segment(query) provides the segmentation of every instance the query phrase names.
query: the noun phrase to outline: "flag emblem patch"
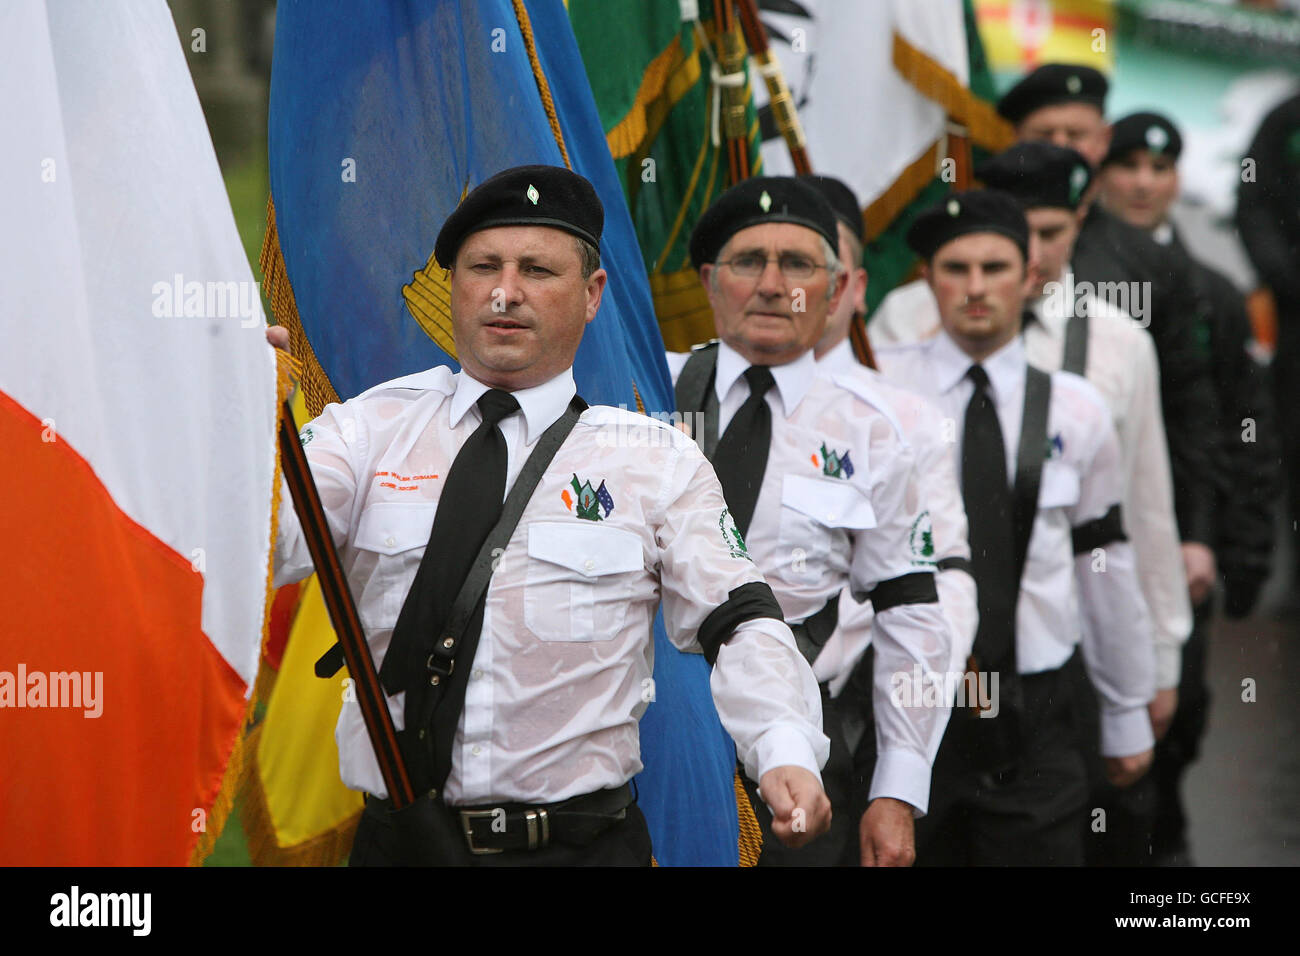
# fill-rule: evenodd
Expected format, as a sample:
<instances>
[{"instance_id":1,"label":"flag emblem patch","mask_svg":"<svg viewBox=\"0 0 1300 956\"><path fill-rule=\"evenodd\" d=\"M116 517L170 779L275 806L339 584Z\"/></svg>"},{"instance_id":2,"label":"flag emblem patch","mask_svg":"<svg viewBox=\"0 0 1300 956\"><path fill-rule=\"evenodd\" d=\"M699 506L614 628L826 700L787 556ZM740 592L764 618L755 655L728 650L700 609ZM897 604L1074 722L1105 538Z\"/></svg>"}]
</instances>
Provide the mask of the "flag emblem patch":
<instances>
[{"instance_id":1,"label":"flag emblem patch","mask_svg":"<svg viewBox=\"0 0 1300 956\"><path fill-rule=\"evenodd\" d=\"M815 453L810 456L813 463L816 467L820 468L823 475L836 478L847 479L851 478L855 470L850 458L850 449L841 453L828 449L824 441L820 448L820 455Z\"/></svg>"},{"instance_id":2,"label":"flag emblem patch","mask_svg":"<svg viewBox=\"0 0 1300 956\"><path fill-rule=\"evenodd\" d=\"M570 481L570 488L563 489L560 496L567 509L574 512L579 519L598 521L608 517L615 507L614 501L603 479L598 488L594 488L589 480L580 481L575 473Z\"/></svg>"}]
</instances>

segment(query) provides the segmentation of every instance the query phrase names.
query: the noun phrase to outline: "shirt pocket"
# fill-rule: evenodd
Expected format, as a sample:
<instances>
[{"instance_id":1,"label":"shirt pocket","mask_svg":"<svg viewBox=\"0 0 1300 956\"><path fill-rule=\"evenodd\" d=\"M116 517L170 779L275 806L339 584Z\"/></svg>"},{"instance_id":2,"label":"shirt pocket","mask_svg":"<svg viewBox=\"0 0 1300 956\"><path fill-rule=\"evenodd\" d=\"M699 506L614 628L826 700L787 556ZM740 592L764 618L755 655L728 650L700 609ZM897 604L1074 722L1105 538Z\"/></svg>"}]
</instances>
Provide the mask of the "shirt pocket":
<instances>
[{"instance_id":1,"label":"shirt pocket","mask_svg":"<svg viewBox=\"0 0 1300 956\"><path fill-rule=\"evenodd\" d=\"M1040 481L1038 508L1043 509L1062 507L1071 507L1077 504L1080 496L1080 478L1076 469L1062 461L1046 461L1043 466Z\"/></svg>"},{"instance_id":2,"label":"shirt pocket","mask_svg":"<svg viewBox=\"0 0 1300 956\"><path fill-rule=\"evenodd\" d=\"M611 641L622 629L636 582L636 573L644 570L644 555L640 537L630 532L597 524L557 522L534 522L528 526L528 561L524 592L524 624L539 640L561 642Z\"/></svg>"},{"instance_id":3,"label":"shirt pocket","mask_svg":"<svg viewBox=\"0 0 1300 956\"><path fill-rule=\"evenodd\" d=\"M799 475L785 475L782 484L782 502L780 518L778 563L790 562L791 571L801 577L819 577L827 564L835 538L847 533L876 527L876 517L870 500L862 489L848 481L835 479L823 479Z\"/></svg>"},{"instance_id":4,"label":"shirt pocket","mask_svg":"<svg viewBox=\"0 0 1300 956\"><path fill-rule=\"evenodd\" d=\"M379 502L369 506L360 514L353 544L358 553L358 563L365 561L372 564L373 570L356 598L363 625L372 628L390 628L395 625L430 536L437 505L394 502Z\"/></svg>"}]
</instances>

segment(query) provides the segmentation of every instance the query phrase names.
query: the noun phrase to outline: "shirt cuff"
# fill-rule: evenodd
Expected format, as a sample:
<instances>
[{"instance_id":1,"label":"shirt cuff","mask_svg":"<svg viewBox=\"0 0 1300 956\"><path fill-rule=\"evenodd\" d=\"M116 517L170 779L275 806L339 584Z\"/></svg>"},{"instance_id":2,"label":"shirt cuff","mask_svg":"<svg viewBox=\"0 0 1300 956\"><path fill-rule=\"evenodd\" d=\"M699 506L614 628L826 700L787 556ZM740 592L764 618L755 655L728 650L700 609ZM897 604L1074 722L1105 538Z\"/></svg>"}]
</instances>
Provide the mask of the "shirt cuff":
<instances>
[{"instance_id":1,"label":"shirt cuff","mask_svg":"<svg viewBox=\"0 0 1300 956\"><path fill-rule=\"evenodd\" d=\"M882 752L878 755L869 793L870 800L882 797L897 799L909 804L914 808L914 816L919 817L927 813L931 779L931 764L920 755L908 750L897 749Z\"/></svg>"},{"instance_id":2,"label":"shirt cuff","mask_svg":"<svg viewBox=\"0 0 1300 956\"><path fill-rule=\"evenodd\" d=\"M1157 689L1166 689L1179 687L1181 674L1181 661L1182 647L1158 643L1155 646L1155 676Z\"/></svg>"},{"instance_id":3,"label":"shirt cuff","mask_svg":"<svg viewBox=\"0 0 1300 956\"><path fill-rule=\"evenodd\" d=\"M763 775L774 768L782 766L797 766L810 772L821 782L820 770L813 747L804 734L794 728L777 726L769 729L760 737L755 747L758 776L754 780L760 782Z\"/></svg>"},{"instance_id":4,"label":"shirt cuff","mask_svg":"<svg viewBox=\"0 0 1300 956\"><path fill-rule=\"evenodd\" d=\"M1109 711L1103 708L1100 721L1100 753L1104 757L1132 756L1154 747L1154 738L1146 705L1136 707Z\"/></svg>"}]
</instances>

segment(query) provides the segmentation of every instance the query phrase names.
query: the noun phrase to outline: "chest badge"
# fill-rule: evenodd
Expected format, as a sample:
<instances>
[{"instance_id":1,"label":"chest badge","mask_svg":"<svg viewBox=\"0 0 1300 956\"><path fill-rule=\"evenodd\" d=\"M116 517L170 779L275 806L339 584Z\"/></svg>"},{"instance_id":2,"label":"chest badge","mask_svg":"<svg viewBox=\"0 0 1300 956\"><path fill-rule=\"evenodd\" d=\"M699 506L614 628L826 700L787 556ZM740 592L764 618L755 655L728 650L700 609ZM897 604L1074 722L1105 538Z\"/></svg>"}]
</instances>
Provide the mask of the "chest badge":
<instances>
[{"instance_id":1,"label":"chest badge","mask_svg":"<svg viewBox=\"0 0 1300 956\"><path fill-rule=\"evenodd\" d=\"M570 483L572 493L568 487L562 491L560 496L567 509L575 512L577 517L586 520L598 521L608 517L615 507L613 499L602 479L598 488L593 488L589 479L580 482L575 472Z\"/></svg>"},{"instance_id":2,"label":"chest badge","mask_svg":"<svg viewBox=\"0 0 1300 956\"><path fill-rule=\"evenodd\" d=\"M815 453L810 456L814 466L819 467L825 476L844 479L851 478L855 470L852 464L849 449L840 454L833 450L829 450L823 442L820 448L820 456Z\"/></svg>"}]
</instances>

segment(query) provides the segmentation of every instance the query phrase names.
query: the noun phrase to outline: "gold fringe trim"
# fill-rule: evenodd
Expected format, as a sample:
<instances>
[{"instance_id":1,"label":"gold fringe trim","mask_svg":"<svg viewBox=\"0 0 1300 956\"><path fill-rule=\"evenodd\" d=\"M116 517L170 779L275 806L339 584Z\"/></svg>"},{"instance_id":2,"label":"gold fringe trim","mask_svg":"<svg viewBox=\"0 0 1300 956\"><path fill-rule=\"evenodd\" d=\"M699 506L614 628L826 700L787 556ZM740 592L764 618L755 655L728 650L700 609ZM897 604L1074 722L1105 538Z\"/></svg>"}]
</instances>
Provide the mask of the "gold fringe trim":
<instances>
[{"instance_id":1,"label":"gold fringe trim","mask_svg":"<svg viewBox=\"0 0 1300 956\"><path fill-rule=\"evenodd\" d=\"M513 0L513 5L535 79L554 138L561 152L566 168L572 170L572 165L565 144L551 92L536 51L535 40L532 32L530 19L523 0Z\"/></svg>"},{"instance_id":2,"label":"gold fringe trim","mask_svg":"<svg viewBox=\"0 0 1300 956\"><path fill-rule=\"evenodd\" d=\"M361 815L360 811L339 824L303 842L290 846L282 846L278 843L274 825L262 786L257 755L258 744L262 727L258 726L248 736L249 759L247 763L246 776L241 787L244 798L241 815L251 862L256 866L335 866L341 863L349 853Z\"/></svg>"},{"instance_id":3,"label":"gold fringe trim","mask_svg":"<svg viewBox=\"0 0 1300 956\"><path fill-rule=\"evenodd\" d=\"M966 127L973 142L993 152L1001 152L1015 142L1013 126L998 114L993 106L976 96L945 67L906 40L901 34L894 32L893 37L893 64L900 74L923 95L933 100L944 108L950 118Z\"/></svg>"},{"instance_id":4,"label":"gold fringe trim","mask_svg":"<svg viewBox=\"0 0 1300 956\"><path fill-rule=\"evenodd\" d=\"M309 415L313 418L319 416L327 404L339 402L339 397L322 368L304 332L278 238L273 198L268 195L267 212L267 228L258 264L263 274L263 288L271 305L272 313L278 324L283 326L290 332L290 351L301 364L300 384Z\"/></svg>"},{"instance_id":5,"label":"gold fringe trim","mask_svg":"<svg viewBox=\"0 0 1300 956\"><path fill-rule=\"evenodd\" d=\"M903 170L891 186L866 208L863 214L866 240L870 242L884 232L907 205L911 203L929 183L934 180L940 156L940 142L935 143L920 157Z\"/></svg>"},{"instance_id":6,"label":"gold fringe trim","mask_svg":"<svg viewBox=\"0 0 1300 956\"><path fill-rule=\"evenodd\" d=\"M742 867L753 867L757 865L763 842L761 830L738 771L733 778L737 806L739 827L739 837L738 841L739 855L738 865Z\"/></svg>"},{"instance_id":7,"label":"gold fringe trim","mask_svg":"<svg viewBox=\"0 0 1300 956\"><path fill-rule=\"evenodd\" d=\"M191 866L200 866L211 854L232 810L251 755L248 728L254 717L254 709L259 699L258 691L264 684L262 656L270 631L270 612L274 599L274 550L277 537L281 482L281 462L277 430L270 510L269 551L267 561L262 632L259 648L259 671L243 717L233 742L221 783L189 861ZM280 350L275 350L276 370L276 407L278 416L280 407L291 392L301 364Z\"/></svg>"},{"instance_id":8,"label":"gold fringe trim","mask_svg":"<svg viewBox=\"0 0 1300 956\"><path fill-rule=\"evenodd\" d=\"M680 36L675 36L671 42L652 60L645 70L634 101L622 119L612 127L606 135L607 142L612 158L616 160L632 154L640 147L648 131L647 108L663 94L669 78L680 64L683 55Z\"/></svg>"}]
</instances>

